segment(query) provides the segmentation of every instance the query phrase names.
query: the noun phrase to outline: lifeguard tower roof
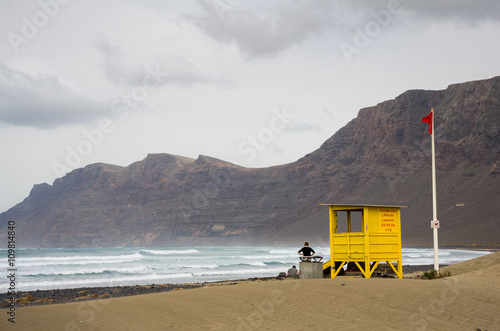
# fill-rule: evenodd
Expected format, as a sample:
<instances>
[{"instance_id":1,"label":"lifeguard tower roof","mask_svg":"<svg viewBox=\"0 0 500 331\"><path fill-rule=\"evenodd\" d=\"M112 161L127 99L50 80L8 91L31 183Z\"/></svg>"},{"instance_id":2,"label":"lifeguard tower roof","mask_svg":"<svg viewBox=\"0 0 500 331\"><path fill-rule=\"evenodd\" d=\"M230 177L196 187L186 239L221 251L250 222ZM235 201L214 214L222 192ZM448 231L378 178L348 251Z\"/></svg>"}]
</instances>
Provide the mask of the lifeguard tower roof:
<instances>
[{"instance_id":1,"label":"lifeguard tower roof","mask_svg":"<svg viewBox=\"0 0 500 331\"><path fill-rule=\"evenodd\" d=\"M407 206L391 205L378 205L360 204L319 204L322 205L328 206L343 207L356 207L360 208L365 207L374 207L378 208L382 207L395 208L407 208Z\"/></svg>"}]
</instances>

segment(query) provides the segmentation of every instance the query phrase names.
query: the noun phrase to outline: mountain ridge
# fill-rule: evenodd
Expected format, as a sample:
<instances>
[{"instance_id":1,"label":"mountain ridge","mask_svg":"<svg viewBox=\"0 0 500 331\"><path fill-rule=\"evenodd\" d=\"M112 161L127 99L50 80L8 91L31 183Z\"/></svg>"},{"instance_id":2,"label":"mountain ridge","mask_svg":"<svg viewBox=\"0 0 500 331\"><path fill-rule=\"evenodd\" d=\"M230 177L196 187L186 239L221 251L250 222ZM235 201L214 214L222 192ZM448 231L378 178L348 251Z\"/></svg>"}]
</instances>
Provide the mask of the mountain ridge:
<instances>
[{"instance_id":1,"label":"mountain ridge","mask_svg":"<svg viewBox=\"0 0 500 331\"><path fill-rule=\"evenodd\" d=\"M242 244L257 244L261 243L282 245L306 240L327 243L328 223L327 207L319 207L319 203L352 203L409 205L402 213L403 246L429 246L433 243L430 228L431 211L430 168L430 136L421 120L433 106L435 110L438 193L438 210L441 221L440 242L445 245L500 245L499 227L495 217L498 213L499 174L498 161L500 138L498 131L500 120L500 76L487 80L453 84L443 91L409 90L392 99L360 110L357 116L323 143L318 149L291 163L265 168L247 168L201 154L197 159L163 153L153 154L126 167L97 163L73 171L49 184L36 184L24 201L0 215L0 228L4 228L9 220L16 220L21 245L33 247L134 246Z\"/></svg>"}]
</instances>

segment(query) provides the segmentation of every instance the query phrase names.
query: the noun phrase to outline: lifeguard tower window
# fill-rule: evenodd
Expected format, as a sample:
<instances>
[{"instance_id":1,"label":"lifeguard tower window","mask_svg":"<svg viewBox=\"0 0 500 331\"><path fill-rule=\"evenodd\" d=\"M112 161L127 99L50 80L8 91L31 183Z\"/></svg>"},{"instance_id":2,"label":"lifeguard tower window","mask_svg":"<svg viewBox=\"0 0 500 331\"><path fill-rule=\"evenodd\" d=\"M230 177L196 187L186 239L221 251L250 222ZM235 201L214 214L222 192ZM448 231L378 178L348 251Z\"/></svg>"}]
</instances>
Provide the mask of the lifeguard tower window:
<instances>
[{"instance_id":1,"label":"lifeguard tower window","mask_svg":"<svg viewBox=\"0 0 500 331\"><path fill-rule=\"evenodd\" d=\"M350 222L348 222L348 211L337 211L337 233L356 232L363 232L362 221L362 210L350 210ZM349 227L350 224L350 229Z\"/></svg>"}]
</instances>

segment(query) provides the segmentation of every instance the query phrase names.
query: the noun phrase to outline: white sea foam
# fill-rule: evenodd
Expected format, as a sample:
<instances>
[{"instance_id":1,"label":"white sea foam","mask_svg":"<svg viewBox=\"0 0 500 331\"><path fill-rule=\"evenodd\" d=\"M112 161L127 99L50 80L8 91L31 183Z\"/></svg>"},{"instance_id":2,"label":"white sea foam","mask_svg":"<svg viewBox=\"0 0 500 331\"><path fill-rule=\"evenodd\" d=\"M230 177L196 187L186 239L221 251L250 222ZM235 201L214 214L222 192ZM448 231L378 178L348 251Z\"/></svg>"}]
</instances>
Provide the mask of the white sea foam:
<instances>
[{"instance_id":1,"label":"white sea foam","mask_svg":"<svg viewBox=\"0 0 500 331\"><path fill-rule=\"evenodd\" d=\"M288 249L273 249L275 250L270 250L270 253L273 254L297 254L298 248L297 250L293 249L294 250Z\"/></svg>"},{"instance_id":2,"label":"white sea foam","mask_svg":"<svg viewBox=\"0 0 500 331\"><path fill-rule=\"evenodd\" d=\"M252 256L249 255L245 256L240 256L240 258L245 259L254 260L258 259L259 260L274 260L278 259L297 258L298 260L298 254L293 255L289 254L291 255L266 255L260 256L256 255Z\"/></svg>"},{"instance_id":3,"label":"white sea foam","mask_svg":"<svg viewBox=\"0 0 500 331\"><path fill-rule=\"evenodd\" d=\"M200 253L198 250L194 249L187 249L185 250L141 250L141 252L143 252L155 255L175 255L192 254L196 254Z\"/></svg>"},{"instance_id":4,"label":"white sea foam","mask_svg":"<svg viewBox=\"0 0 500 331\"><path fill-rule=\"evenodd\" d=\"M138 267L129 268L123 267L122 268L116 267L107 267L93 268L89 269L88 267L82 268L83 267L77 268L66 269L56 268L44 269L44 271L40 272L35 271L30 273L25 271L22 276L29 277L39 276L70 275L91 275L109 273L134 274L146 272L148 268L141 266Z\"/></svg>"},{"instance_id":5,"label":"white sea foam","mask_svg":"<svg viewBox=\"0 0 500 331\"><path fill-rule=\"evenodd\" d=\"M181 266L181 268L199 269L215 269L221 267L217 264L197 264L193 265L189 265Z\"/></svg>"},{"instance_id":6,"label":"white sea foam","mask_svg":"<svg viewBox=\"0 0 500 331\"><path fill-rule=\"evenodd\" d=\"M16 264L20 267L23 266L38 266L61 265L73 265L71 264L79 265L77 264L84 265L91 264L128 262L140 260L144 258L141 254L137 253L131 254L115 255L93 256L82 256L80 255L74 256L69 255L65 256L34 257L19 257Z\"/></svg>"},{"instance_id":7,"label":"white sea foam","mask_svg":"<svg viewBox=\"0 0 500 331\"><path fill-rule=\"evenodd\" d=\"M248 263L248 265L257 266L265 266L267 265L263 262L254 262L252 263Z\"/></svg>"},{"instance_id":8,"label":"white sea foam","mask_svg":"<svg viewBox=\"0 0 500 331\"><path fill-rule=\"evenodd\" d=\"M193 276L207 276L228 275L247 275L247 277L252 277L255 275L262 275L267 274L278 275L284 268L278 268L271 268L249 269L226 270L219 270L207 272L204 271L200 272L193 272Z\"/></svg>"}]
</instances>

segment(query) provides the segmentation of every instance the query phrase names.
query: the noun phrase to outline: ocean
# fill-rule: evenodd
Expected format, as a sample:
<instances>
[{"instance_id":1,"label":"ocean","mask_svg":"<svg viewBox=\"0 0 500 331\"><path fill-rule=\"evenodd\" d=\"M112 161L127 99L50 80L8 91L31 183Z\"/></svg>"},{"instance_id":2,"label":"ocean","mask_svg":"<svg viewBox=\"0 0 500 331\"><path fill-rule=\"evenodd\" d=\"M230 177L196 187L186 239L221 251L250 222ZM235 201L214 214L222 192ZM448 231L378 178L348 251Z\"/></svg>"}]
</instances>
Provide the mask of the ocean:
<instances>
[{"instance_id":1,"label":"ocean","mask_svg":"<svg viewBox=\"0 0 500 331\"><path fill-rule=\"evenodd\" d=\"M239 247L143 248L118 247L108 248L16 249L15 267L8 266L7 249L0 250L0 254L4 272L8 277L11 267L15 269L16 278L15 283L16 291L28 291L67 288L159 284L198 283L259 277L273 277L299 263L298 247ZM403 257L403 265L432 265L434 261L433 249L418 248L404 248L402 253ZM491 252L448 249L439 249L439 264L453 264L488 254ZM324 256L323 261L329 261L329 248L315 247L316 255ZM10 280L3 275L0 279L1 293L8 292Z\"/></svg>"}]
</instances>

